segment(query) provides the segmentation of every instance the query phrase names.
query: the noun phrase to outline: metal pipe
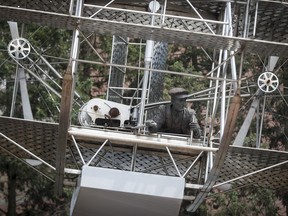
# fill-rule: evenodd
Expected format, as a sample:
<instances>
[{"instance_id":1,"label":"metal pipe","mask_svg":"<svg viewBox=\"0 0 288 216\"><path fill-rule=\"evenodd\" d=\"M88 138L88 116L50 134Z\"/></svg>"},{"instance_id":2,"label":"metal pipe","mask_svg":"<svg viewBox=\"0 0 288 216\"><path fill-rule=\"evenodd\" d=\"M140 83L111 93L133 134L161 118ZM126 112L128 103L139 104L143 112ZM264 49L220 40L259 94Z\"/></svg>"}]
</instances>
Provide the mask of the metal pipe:
<instances>
[{"instance_id":1,"label":"metal pipe","mask_svg":"<svg viewBox=\"0 0 288 216\"><path fill-rule=\"evenodd\" d=\"M141 98L139 113L138 121L137 126L142 126L143 124L144 114L146 101L147 99L147 92L149 81L151 65L153 55L154 41L150 40L147 40L146 42L145 57L144 56L145 67L143 81L142 87ZM151 9L150 7L151 12L152 10L151 23L152 28L154 25L154 19L155 19L154 15L157 11L160 8L156 8L156 1L154 0Z\"/></svg>"},{"instance_id":2,"label":"metal pipe","mask_svg":"<svg viewBox=\"0 0 288 216\"><path fill-rule=\"evenodd\" d=\"M79 29L80 28L77 28L79 32L84 39L87 43L89 46L99 58L102 62L106 62L105 61L97 51L87 38Z\"/></svg>"},{"instance_id":3,"label":"metal pipe","mask_svg":"<svg viewBox=\"0 0 288 216\"><path fill-rule=\"evenodd\" d=\"M181 177L182 177L180 172L177 166L171 153L168 147L166 147L167 153L168 151L169 156L172 161L175 168L180 178Z\"/></svg>"},{"instance_id":4,"label":"metal pipe","mask_svg":"<svg viewBox=\"0 0 288 216\"><path fill-rule=\"evenodd\" d=\"M198 11L196 9L189 0L186 0L190 6L194 11L201 19L202 21L203 19L203 18L200 14L199 12L198 14ZM211 33L215 35L215 33L211 28L205 21L204 23L210 31Z\"/></svg>"},{"instance_id":5,"label":"metal pipe","mask_svg":"<svg viewBox=\"0 0 288 216\"><path fill-rule=\"evenodd\" d=\"M76 141L73 135L71 136L74 144L80 157L83 164L84 165L86 165L85 161L80 150Z\"/></svg>"},{"instance_id":6,"label":"metal pipe","mask_svg":"<svg viewBox=\"0 0 288 216\"><path fill-rule=\"evenodd\" d=\"M189 167L186 171L182 176L184 178L185 178L194 166L195 164L201 156L203 153L203 151L201 151L196 158Z\"/></svg>"},{"instance_id":7,"label":"metal pipe","mask_svg":"<svg viewBox=\"0 0 288 216\"><path fill-rule=\"evenodd\" d=\"M164 25L165 21L166 12L167 4L167 0L165 0L164 3L163 13L162 20L162 25Z\"/></svg>"},{"instance_id":8,"label":"metal pipe","mask_svg":"<svg viewBox=\"0 0 288 216\"><path fill-rule=\"evenodd\" d=\"M14 154L10 152L1 146L0 147L0 148L8 154L12 155L12 156L18 160L22 161L24 163L35 171L39 173L48 179L53 182L55 182L54 179L50 178L49 176L37 169L32 165L29 163L24 159L20 158Z\"/></svg>"},{"instance_id":9,"label":"metal pipe","mask_svg":"<svg viewBox=\"0 0 288 216\"><path fill-rule=\"evenodd\" d=\"M253 33L253 37L255 37L256 34L257 20L258 11L259 1L256 1L256 5L254 19Z\"/></svg>"},{"instance_id":10,"label":"metal pipe","mask_svg":"<svg viewBox=\"0 0 288 216\"><path fill-rule=\"evenodd\" d=\"M69 11L69 15L73 15L73 14L74 0L70 0Z\"/></svg>"},{"instance_id":11,"label":"metal pipe","mask_svg":"<svg viewBox=\"0 0 288 216\"><path fill-rule=\"evenodd\" d=\"M244 23L243 37L246 38L248 33L247 34L248 26L249 14L250 0L247 0L246 9Z\"/></svg>"},{"instance_id":12,"label":"metal pipe","mask_svg":"<svg viewBox=\"0 0 288 216\"><path fill-rule=\"evenodd\" d=\"M216 184L212 187L215 188L225 184L230 183L243 178L256 174L260 172L266 171L266 170L274 168L278 166L284 165L284 164L288 163L288 160L281 162L270 166L268 167L263 168L253 172L243 175L227 181L217 184Z\"/></svg>"},{"instance_id":13,"label":"metal pipe","mask_svg":"<svg viewBox=\"0 0 288 216\"><path fill-rule=\"evenodd\" d=\"M114 2L114 0L112 0L105 5L99 9L99 10L89 17L90 18L92 18L100 12L105 8L109 8L107 6ZM85 6L86 6L86 5L85 4Z\"/></svg>"},{"instance_id":14,"label":"metal pipe","mask_svg":"<svg viewBox=\"0 0 288 216\"><path fill-rule=\"evenodd\" d=\"M42 159L31 152L27 150L19 144L2 133L0 131L0 135L12 143L18 147L22 150L24 151L30 155L43 163L49 167L54 170L55 170L57 169L45 161L43 160Z\"/></svg>"},{"instance_id":15,"label":"metal pipe","mask_svg":"<svg viewBox=\"0 0 288 216\"><path fill-rule=\"evenodd\" d=\"M41 55L38 53L37 53L42 60L43 62L44 60L44 62L54 73L55 74L56 74L58 78L62 79L63 78L53 66Z\"/></svg>"},{"instance_id":16,"label":"metal pipe","mask_svg":"<svg viewBox=\"0 0 288 216\"><path fill-rule=\"evenodd\" d=\"M173 142L168 138L160 138L152 136L146 136L122 133L114 132L110 131L96 130L86 129L82 128L82 129L71 127L68 133L73 136L81 138L85 140L93 140L102 141L108 139L112 143L119 145L128 145L132 146L137 143L138 147L143 147L155 149L163 149L163 147L168 147L172 148L176 150L190 152L200 151L217 152L218 148L200 146L192 145L194 146L189 145L188 138L181 140L173 140Z\"/></svg>"},{"instance_id":17,"label":"metal pipe","mask_svg":"<svg viewBox=\"0 0 288 216\"><path fill-rule=\"evenodd\" d=\"M96 152L89 161L86 165L89 166L90 164L93 160L98 154L106 144L108 141L108 139L105 140L105 141Z\"/></svg>"},{"instance_id":18,"label":"metal pipe","mask_svg":"<svg viewBox=\"0 0 288 216\"><path fill-rule=\"evenodd\" d=\"M33 72L29 69L24 67L25 66L20 63L21 62L16 61L18 65L20 65L24 70L25 68L27 72L39 81L44 85L51 91L55 94L60 98L61 98L61 95L54 89L45 82L40 78Z\"/></svg>"},{"instance_id":19,"label":"metal pipe","mask_svg":"<svg viewBox=\"0 0 288 216\"><path fill-rule=\"evenodd\" d=\"M224 80L223 78L215 77L209 77L202 75L193 74L180 72L175 71L171 71L156 69L150 68L148 69L144 67L131 66L127 65L123 65L107 63L91 61L87 60L77 59L72 59L78 62L94 64L106 66L111 66L124 67L129 69L142 70L148 70L150 71L164 73L177 75L182 76L194 77L198 78L202 78L210 80ZM227 78L226 81L234 82L238 82L233 79L231 79Z\"/></svg>"},{"instance_id":20,"label":"metal pipe","mask_svg":"<svg viewBox=\"0 0 288 216\"><path fill-rule=\"evenodd\" d=\"M131 166L131 171L134 172L135 170L135 164L137 152L137 148L138 146L136 143L133 147L132 157Z\"/></svg>"},{"instance_id":21,"label":"metal pipe","mask_svg":"<svg viewBox=\"0 0 288 216\"><path fill-rule=\"evenodd\" d=\"M266 95L264 95L264 97L262 109L261 122L260 121L259 135L258 139L256 143L257 144L256 148L260 148L261 144L262 129L263 127L264 117L265 111L266 99Z\"/></svg>"}]
</instances>

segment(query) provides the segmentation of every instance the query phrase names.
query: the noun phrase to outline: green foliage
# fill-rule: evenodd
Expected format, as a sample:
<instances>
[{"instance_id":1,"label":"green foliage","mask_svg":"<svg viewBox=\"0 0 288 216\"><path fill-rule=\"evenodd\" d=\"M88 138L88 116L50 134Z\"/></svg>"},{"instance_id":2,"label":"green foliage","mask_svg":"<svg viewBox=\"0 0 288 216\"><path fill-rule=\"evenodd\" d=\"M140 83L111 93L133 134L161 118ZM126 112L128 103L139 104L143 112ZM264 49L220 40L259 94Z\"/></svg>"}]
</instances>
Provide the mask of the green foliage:
<instances>
[{"instance_id":1,"label":"green foliage","mask_svg":"<svg viewBox=\"0 0 288 216\"><path fill-rule=\"evenodd\" d=\"M252 187L250 188L235 190L226 193L222 193L218 191L209 201L210 202L206 201L206 207L209 202L208 215L221 216L232 216L253 215L270 215L268 216L278 215L279 207L276 206L276 202L278 198L276 196L274 192L267 189L256 187Z\"/></svg>"},{"instance_id":2,"label":"green foliage","mask_svg":"<svg viewBox=\"0 0 288 216\"><path fill-rule=\"evenodd\" d=\"M68 215L69 206L68 206L71 196L71 192L68 190L66 190L62 198L55 197L54 192L54 182L41 175L23 163L13 159L0 155L0 170L1 176L7 176L8 182L7 181L8 187L4 185L4 181L0 186L0 191L2 195L4 193L5 201L10 204L13 202L13 197L15 198L14 202L15 202L17 206L18 211L21 211L21 215ZM12 209L8 209L7 215L12 215ZM12 192L15 193L15 197L10 195ZM9 191L10 194L8 194L8 188L10 188ZM16 203L18 199L20 201Z\"/></svg>"},{"instance_id":3,"label":"green foliage","mask_svg":"<svg viewBox=\"0 0 288 216\"><path fill-rule=\"evenodd\" d=\"M244 142L244 146L249 147L256 147L256 135L257 134L254 133L250 134L251 135L245 137Z\"/></svg>"}]
</instances>

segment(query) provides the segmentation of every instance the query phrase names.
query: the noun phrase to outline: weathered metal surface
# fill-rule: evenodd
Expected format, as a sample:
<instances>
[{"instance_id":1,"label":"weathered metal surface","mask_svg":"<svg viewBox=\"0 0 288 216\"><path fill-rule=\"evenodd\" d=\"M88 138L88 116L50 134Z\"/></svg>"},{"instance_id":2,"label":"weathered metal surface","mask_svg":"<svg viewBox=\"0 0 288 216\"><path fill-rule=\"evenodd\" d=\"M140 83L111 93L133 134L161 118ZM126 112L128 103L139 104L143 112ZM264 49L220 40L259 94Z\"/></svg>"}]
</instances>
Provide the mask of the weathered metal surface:
<instances>
[{"instance_id":1,"label":"weathered metal surface","mask_svg":"<svg viewBox=\"0 0 288 216\"><path fill-rule=\"evenodd\" d=\"M288 182L288 164L284 162L288 162L288 152L283 152L264 149L230 146L215 184L219 184L236 178L240 178L230 183L239 186L244 186L253 185L275 189L279 189L286 190ZM58 140L58 124L9 118L7 117L0 117L0 133L10 138L48 163L55 167L56 163L56 144ZM178 175L168 155L163 151L146 148L138 148L135 166L135 172L140 172L164 175L174 176ZM114 168L124 170L130 170L131 166L131 155L133 150L128 146L119 146L111 144L101 151L99 155L90 165L108 168ZM66 168L81 169L83 164L79 155L72 141L69 138L66 155ZM90 141L86 140L78 140L77 143L86 163L91 159L101 144L92 139ZM20 158L33 158L20 148L14 145L2 136L0 136L0 153L7 154L9 152ZM182 153L172 152L181 174L185 172L192 162L197 156L195 153L191 155ZM197 183L198 164L186 178L186 182ZM266 170L260 170L280 163L285 163ZM257 173L241 178L238 177L256 172ZM69 180L71 176L66 174L66 180Z\"/></svg>"},{"instance_id":2,"label":"weathered metal surface","mask_svg":"<svg viewBox=\"0 0 288 216\"><path fill-rule=\"evenodd\" d=\"M278 56L288 56L287 46L288 38L288 31L286 27L288 16L288 8L282 5L286 3L259 1L257 12L257 17L254 16L256 12L255 5L251 6L251 23L248 27L247 38L243 38L242 34L244 30L243 23L245 12L245 8L240 4L235 6L234 17L237 24L234 28L234 37L223 36L216 31L217 27L221 26L217 19L220 19L221 11L225 6L224 2L215 1L208 4L199 4L195 3L195 8L202 11L209 15L206 21L209 22L209 26L199 19L199 16L191 16L193 10L190 7L190 13L186 12L185 16L178 17L170 14L177 14L178 11L171 13L168 7L166 16L162 15L155 18L154 28L150 24L151 15L144 11L132 10L126 5L115 5L115 9L107 8L98 9L93 5L86 5L83 10L83 16L77 17L69 14L70 1L55 1L40 2L35 0L31 0L24 4L14 1L2 1L0 3L1 20L8 20L26 23L35 23L39 25L46 25L58 28L74 29L76 25L80 22L82 31L91 32L95 32L102 34L119 35L134 38L139 38L160 41L165 41L169 43L176 43L189 44L206 48L234 50L241 49L251 53L255 53ZM187 5L177 1L175 2L171 1L170 4L180 12L187 11ZM255 36L252 28L256 27ZM215 32L215 36L209 29L209 28ZM191 20L191 18L196 18L199 20Z\"/></svg>"}]
</instances>

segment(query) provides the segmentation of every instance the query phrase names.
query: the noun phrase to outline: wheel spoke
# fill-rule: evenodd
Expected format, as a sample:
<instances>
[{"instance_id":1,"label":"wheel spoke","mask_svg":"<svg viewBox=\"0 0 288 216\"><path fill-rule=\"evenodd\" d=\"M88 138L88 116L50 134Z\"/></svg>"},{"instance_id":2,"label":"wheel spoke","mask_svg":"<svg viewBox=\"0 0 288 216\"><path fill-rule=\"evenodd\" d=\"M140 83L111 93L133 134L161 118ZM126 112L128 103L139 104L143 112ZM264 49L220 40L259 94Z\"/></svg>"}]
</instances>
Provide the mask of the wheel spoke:
<instances>
[{"instance_id":1,"label":"wheel spoke","mask_svg":"<svg viewBox=\"0 0 288 216\"><path fill-rule=\"evenodd\" d=\"M265 80L266 79L263 79L259 78L259 81L262 81L264 84Z\"/></svg>"}]
</instances>

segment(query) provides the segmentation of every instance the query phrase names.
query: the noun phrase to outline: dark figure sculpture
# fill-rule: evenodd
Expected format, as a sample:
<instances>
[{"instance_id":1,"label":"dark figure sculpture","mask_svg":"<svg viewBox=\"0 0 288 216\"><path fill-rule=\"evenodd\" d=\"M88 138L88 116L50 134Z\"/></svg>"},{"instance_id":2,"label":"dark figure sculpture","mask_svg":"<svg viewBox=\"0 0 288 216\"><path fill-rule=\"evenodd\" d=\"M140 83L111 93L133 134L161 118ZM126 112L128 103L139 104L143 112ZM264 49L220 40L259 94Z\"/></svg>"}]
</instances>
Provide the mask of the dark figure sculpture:
<instances>
[{"instance_id":1,"label":"dark figure sculpture","mask_svg":"<svg viewBox=\"0 0 288 216\"><path fill-rule=\"evenodd\" d=\"M171 103L167 105L161 105L158 110L157 114L155 115L153 120L147 120L146 124L150 133L163 132L175 133L186 134L190 135L192 130L194 138L200 138L201 134L201 130L197 119L195 115L195 111L186 107L186 100L189 92L182 88L174 88L169 91L169 95L171 96Z\"/></svg>"}]
</instances>

